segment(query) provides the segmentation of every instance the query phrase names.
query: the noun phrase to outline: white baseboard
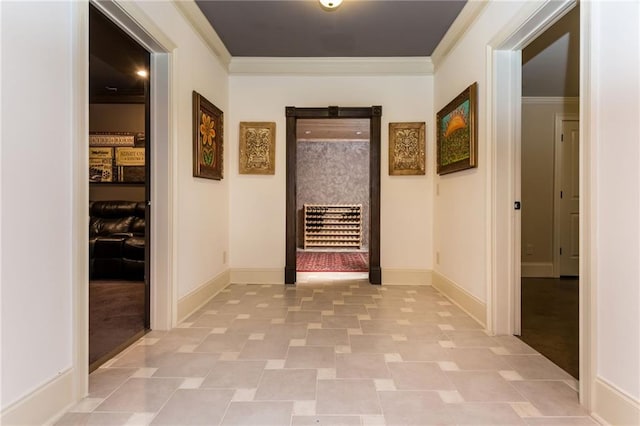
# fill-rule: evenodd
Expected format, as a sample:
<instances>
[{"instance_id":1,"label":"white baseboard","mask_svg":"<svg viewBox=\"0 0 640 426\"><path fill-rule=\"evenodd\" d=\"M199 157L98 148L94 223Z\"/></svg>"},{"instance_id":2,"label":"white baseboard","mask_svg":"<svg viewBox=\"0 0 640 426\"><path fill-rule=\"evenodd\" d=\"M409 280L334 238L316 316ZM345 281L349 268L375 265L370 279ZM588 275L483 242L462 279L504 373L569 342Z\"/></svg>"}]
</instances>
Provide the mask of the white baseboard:
<instances>
[{"instance_id":1,"label":"white baseboard","mask_svg":"<svg viewBox=\"0 0 640 426\"><path fill-rule=\"evenodd\" d=\"M226 270L205 284L199 287L180 299L179 300L177 306L177 318L179 324L181 322L186 318L206 303L223 289L230 283L230 270Z\"/></svg>"},{"instance_id":2,"label":"white baseboard","mask_svg":"<svg viewBox=\"0 0 640 426\"><path fill-rule=\"evenodd\" d=\"M231 277L230 282L236 284L284 284L284 268L257 269L249 268L233 268L231 271Z\"/></svg>"},{"instance_id":3,"label":"white baseboard","mask_svg":"<svg viewBox=\"0 0 640 426\"><path fill-rule=\"evenodd\" d=\"M522 262L521 267L521 276L524 278L530 277L539 278L554 278L554 270L552 262Z\"/></svg>"},{"instance_id":4,"label":"white baseboard","mask_svg":"<svg viewBox=\"0 0 640 426\"><path fill-rule=\"evenodd\" d=\"M18 425L45 425L50 424L75 404L74 393L73 389L74 383L74 377L73 370L69 369L50 380L14 403L10 405L0 413L0 424L9 426Z\"/></svg>"},{"instance_id":5,"label":"white baseboard","mask_svg":"<svg viewBox=\"0 0 640 426\"><path fill-rule=\"evenodd\" d=\"M432 285L444 295L467 313L485 328L486 326L486 304L457 284L439 273L435 271L432 271Z\"/></svg>"},{"instance_id":6,"label":"white baseboard","mask_svg":"<svg viewBox=\"0 0 640 426\"><path fill-rule=\"evenodd\" d=\"M610 425L623 426L635 426L640 425L640 402L627 395L602 379L597 377L595 384L594 406L592 415L600 421Z\"/></svg>"},{"instance_id":7,"label":"white baseboard","mask_svg":"<svg viewBox=\"0 0 640 426\"><path fill-rule=\"evenodd\" d=\"M410 269L396 269L382 268L382 285L431 285L432 281L432 270Z\"/></svg>"}]
</instances>

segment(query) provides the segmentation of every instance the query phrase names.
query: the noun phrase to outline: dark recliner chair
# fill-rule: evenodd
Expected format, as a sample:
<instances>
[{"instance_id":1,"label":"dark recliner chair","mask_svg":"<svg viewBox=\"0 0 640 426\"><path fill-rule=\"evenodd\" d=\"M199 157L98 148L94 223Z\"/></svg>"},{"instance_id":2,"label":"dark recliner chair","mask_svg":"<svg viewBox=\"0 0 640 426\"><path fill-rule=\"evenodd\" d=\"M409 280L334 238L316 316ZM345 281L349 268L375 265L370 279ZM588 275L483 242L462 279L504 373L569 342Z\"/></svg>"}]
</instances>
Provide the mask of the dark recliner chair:
<instances>
[{"instance_id":1,"label":"dark recliner chair","mask_svg":"<svg viewBox=\"0 0 640 426\"><path fill-rule=\"evenodd\" d=\"M94 201L89 204L90 218L89 233L90 279L99 279L144 280L145 264L145 202L119 201Z\"/></svg>"}]
</instances>

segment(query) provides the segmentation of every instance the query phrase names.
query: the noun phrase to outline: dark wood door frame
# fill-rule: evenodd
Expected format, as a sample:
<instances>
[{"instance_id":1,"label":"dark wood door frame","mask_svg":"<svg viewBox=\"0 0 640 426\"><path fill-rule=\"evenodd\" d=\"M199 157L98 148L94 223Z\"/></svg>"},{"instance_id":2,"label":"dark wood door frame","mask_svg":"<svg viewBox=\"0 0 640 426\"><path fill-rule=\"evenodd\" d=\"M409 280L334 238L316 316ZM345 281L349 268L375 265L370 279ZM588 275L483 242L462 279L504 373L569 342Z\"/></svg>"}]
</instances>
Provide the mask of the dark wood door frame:
<instances>
[{"instance_id":1,"label":"dark wood door frame","mask_svg":"<svg viewBox=\"0 0 640 426\"><path fill-rule=\"evenodd\" d=\"M331 106L323 108L298 108L291 106L285 108L286 118L286 248L285 271L285 284L295 284L296 280L297 220L297 118L312 119L362 118L370 120L370 214L369 263L369 283L381 285L380 250L380 193L381 159L381 120L382 106L362 107L343 107Z\"/></svg>"}]
</instances>

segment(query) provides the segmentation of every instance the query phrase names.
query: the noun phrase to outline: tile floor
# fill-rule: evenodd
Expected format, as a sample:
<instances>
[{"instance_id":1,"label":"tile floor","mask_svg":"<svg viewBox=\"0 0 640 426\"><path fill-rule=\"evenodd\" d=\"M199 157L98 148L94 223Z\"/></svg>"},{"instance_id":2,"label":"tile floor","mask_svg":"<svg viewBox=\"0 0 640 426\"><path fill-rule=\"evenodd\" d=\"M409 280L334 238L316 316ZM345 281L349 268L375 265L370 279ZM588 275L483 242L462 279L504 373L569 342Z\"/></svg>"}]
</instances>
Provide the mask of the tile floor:
<instances>
[{"instance_id":1,"label":"tile floor","mask_svg":"<svg viewBox=\"0 0 640 426\"><path fill-rule=\"evenodd\" d=\"M168 332L153 332L91 374L89 396L58 420L57 425L273 425L277 426L332 425L597 425L578 404L575 380L515 337L489 337L473 320L431 287L391 286L370 286L364 279L340 282L306 283L291 288L280 285L230 285L177 328Z\"/></svg>"}]
</instances>

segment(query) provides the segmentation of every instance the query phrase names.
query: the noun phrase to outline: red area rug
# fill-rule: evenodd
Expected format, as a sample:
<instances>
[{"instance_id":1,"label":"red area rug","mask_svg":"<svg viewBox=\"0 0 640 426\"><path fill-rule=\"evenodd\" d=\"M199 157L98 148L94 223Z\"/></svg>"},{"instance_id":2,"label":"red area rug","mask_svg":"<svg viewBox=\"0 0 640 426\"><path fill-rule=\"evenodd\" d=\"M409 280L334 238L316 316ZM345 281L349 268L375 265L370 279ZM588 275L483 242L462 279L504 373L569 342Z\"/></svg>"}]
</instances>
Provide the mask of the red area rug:
<instances>
[{"instance_id":1,"label":"red area rug","mask_svg":"<svg viewBox=\"0 0 640 426\"><path fill-rule=\"evenodd\" d=\"M297 271L302 272L368 272L368 253L356 252L297 252Z\"/></svg>"}]
</instances>

